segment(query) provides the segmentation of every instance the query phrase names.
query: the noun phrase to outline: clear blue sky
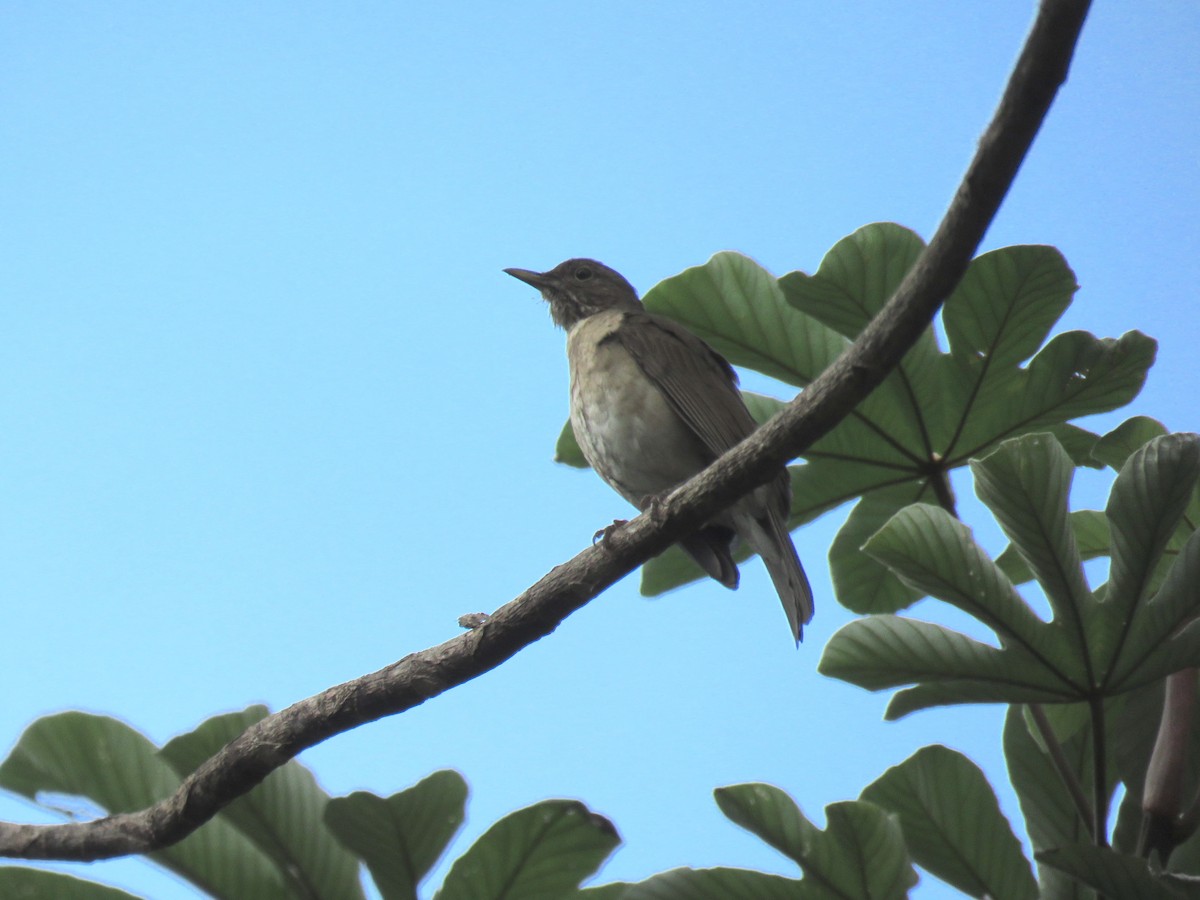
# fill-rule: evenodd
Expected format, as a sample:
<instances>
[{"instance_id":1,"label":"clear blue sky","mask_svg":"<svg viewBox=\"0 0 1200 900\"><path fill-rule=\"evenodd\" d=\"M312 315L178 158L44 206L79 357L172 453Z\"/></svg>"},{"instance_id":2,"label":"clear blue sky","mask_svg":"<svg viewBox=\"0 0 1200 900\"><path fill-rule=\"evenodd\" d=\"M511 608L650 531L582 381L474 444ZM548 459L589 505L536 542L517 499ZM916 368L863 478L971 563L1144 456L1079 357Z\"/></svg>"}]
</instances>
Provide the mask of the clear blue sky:
<instances>
[{"instance_id":1,"label":"clear blue sky","mask_svg":"<svg viewBox=\"0 0 1200 900\"><path fill-rule=\"evenodd\" d=\"M1030 20L1033 3L927 2L896 4L819 3L389 4L1 4L0 9L0 592L6 612L0 742L6 749L36 717L70 707L117 715L161 742L214 714L262 701L275 709L455 634L459 614L495 608L577 551L627 506L591 474L554 466L549 457L567 408L563 341L533 291L502 274L503 266L548 268L567 256L597 256L643 289L726 248L750 254L775 273L814 269L833 242L867 222L892 219L930 236L987 120ZM676 865L736 865L791 872L785 860L723 819L710 797L714 786L759 779L781 785L813 819L928 742L966 751L1003 787L999 708L924 712L892 725L880 721L887 699L816 675L823 642L850 617L833 601L825 555L845 510L796 533L816 590L818 614L797 653L761 565L748 564L737 594L710 583L647 602L631 576L502 669L408 713L336 738L302 756L330 792L395 792L440 767L457 767L472 785L468 824L454 854L498 816L546 796L578 796L614 820L626 842L602 875L633 880ZM1190 3L1097 2L1069 80L985 246L1046 242L1062 249L1083 286L1061 326L1113 336L1136 327L1160 339L1159 361L1134 408L1180 430L1196 429L1200 181L1200 15ZM84 866L88 875L159 899L196 896L145 862ZM962 511L994 552L1003 545L974 504ZM44 814L4 797L0 819L45 820ZM1079 505L1097 505L1104 480L1086 477ZM927 880L918 898L950 895ZM951 622L926 603L916 613ZM1006 786L1002 808L1020 818Z\"/></svg>"}]
</instances>

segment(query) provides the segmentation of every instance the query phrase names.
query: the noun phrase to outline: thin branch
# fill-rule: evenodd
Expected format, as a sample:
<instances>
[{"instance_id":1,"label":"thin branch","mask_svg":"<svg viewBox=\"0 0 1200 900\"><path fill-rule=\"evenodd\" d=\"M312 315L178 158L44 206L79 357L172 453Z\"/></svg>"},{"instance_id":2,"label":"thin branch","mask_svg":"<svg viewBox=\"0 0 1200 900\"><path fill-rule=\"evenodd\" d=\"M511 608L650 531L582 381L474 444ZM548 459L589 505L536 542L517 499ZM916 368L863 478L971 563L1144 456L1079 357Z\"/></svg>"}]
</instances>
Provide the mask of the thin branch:
<instances>
[{"instance_id":1,"label":"thin branch","mask_svg":"<svg viewBox=\"0 0 1200 900\"><path fill-rule=\"evenodd\" d=\"M321 692L257 723L198 768L173 795L141 812L115 815L92 822L51 825L0 824L0 854L24 858L91 860L156 850L180 840L301 751L339 733L416 706L495 667L556 628L561 621L620 578L771 477L847 415L886 377L931 321L937 309L959 281L1014 178L1066 74L1089 4L1086 0L1044 0L994 116L936 234L885 308L839 359L769 423L664 500L654 517L644 514L554 570L474 630L407 657L379 671Z\"/></svg>"}]
</instances>

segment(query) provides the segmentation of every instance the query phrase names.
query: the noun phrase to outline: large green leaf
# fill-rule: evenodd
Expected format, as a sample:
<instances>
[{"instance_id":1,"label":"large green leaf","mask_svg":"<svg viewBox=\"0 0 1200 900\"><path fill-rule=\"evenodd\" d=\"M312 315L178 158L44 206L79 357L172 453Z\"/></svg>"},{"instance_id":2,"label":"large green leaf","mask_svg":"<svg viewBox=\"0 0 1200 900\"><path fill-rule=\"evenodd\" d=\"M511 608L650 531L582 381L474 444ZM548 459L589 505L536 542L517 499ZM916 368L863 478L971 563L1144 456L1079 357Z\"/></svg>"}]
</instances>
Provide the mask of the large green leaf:
<instances>
[{"instance_id":1,"label":"large green leaf","mask_svg":"<svg viewBox=\"0 0 1200 900\"><path fill-rule=\"evenodd\" d=\"M1039 895L1030 863L1025 859L1018 840L1001 811L995 795L981 770L962 754L941 746L929 746L920 750L903 763L890 769L863 791L861 797L899 816L907 848L917 864L972 897L1035 898Z\"/></svg>"},{"instance_id":2,"label":"large green leaf","mask_svg":"<svg viewBox=\"0 0 1200 900\"><path fill-rule=\"evenodd\" d=\"M862 551L863 545L898 511L909 504L923 501L928 488L909 482L893 489L874 492L863 497L854 507L830 548L829 559L835 590L842 604L856 613L892 613L909 606L923 595L921 591L903 583L887 567Z\"/></svg>"},{"instance_id":3,"label":"large green leaf","mask_svg":"<svg viewBox=\"0 0 1200 900\"><path fill-rule=\"evenodd\" d=\"M1033 434L1004 442L988 456L971 463L977 494L995 516L1007 536L1031 570L1046 594L1057 622L1074 638L1078 653L1087 658L1086 636L1083 632L1083 623L1092 613L1092 597L1083 572L1081 556L1068 520L1068 494L1074 470L1068 457L1056 440L1049 435Z\"/></svg>"},{"instance_id":4,"label":"large green leaf","mask_svg":"<svg viewBox=\"0 0 1200 900\"><path fill-rule=\"evenodd\" d=\"M1160 558L1178 527L1200 478L1200 436L1188 434L1172 434L1155 438L1131 455L1123 465L1111 491L1106 511L1110 526L1112 551L1109 582L1106 592L1098 651L1107 669L1116 666L1130 629L1134 626L1135 611L1146 603L1166 567L1160 565Z\"/></svg>"},{"instance_id":5,"label":"large green leaf","mask_svg":"<svg viewBox=\"0 0 1200 900\"><path fill-rule=\"evenodd\" d=\"M1118 661L1110 671L1110 683L1115 687L1123 687L1134 681L1145 682L1191 665L1200 665L1200 630L1189 625L1200 615L1200 531L1194 532L1168 572L1156 594L1134 618ZM1174 660L1181 653L1183 659ZM1191 657L1193 650L1198 655Z\"/></svg>"},{"instance_id":6,"label":"large green leaf","mask_svg":"<svg viewBox=\"0 0 1200 900\"><path fill-rule=\"evenodd\" d=\"M752 833L799 864L818 831L804 816L792 798L779 788L762 783L749 783L715 789L714 796L719 808L729 819Z\"/></svg>"},{"instance_id":7,"label":"large green leaf","mask_svg":"<svg viewBox=\"0 0 1200 900\"><path fill-rule=\"evenodd\" d=\"M57 872L18 866L2 865L0 869L0 895L11 900L138 900L135 896L124 891Z\"/></svg>"},{"instance_id":8,"label":"large green leaf","mask_svg":"<svg viewBox=\"0 0 1200 900\"><path fill-rule=\"evenodd\" d=\"M883 307L924 249L924 242L912 231L893 223L873 223L842 239L826 254L814 276L797 271L779 278L779 286L790 304L852 340ZM934 421L942 422L942 383L938 362L939 352L934 331L926 329L895 371L859 411L870 424L884 426L884 430L918 458L928 458L933 446Z\"/></svg>"},{"instance_id":9,"label":"large green leaf","mask_svg":"<svg viewBox=\"0 0 1200 900\"><path fill-rule=\"evenodd\" d=\"M1102 511L1085 509L1070 512L1068 516L1068 524L1073 534L1080 558L1084 561L1108 555L1110 542L1108 519ZM996 564L1008 577L1014 585L1026 583L1034 580L1034 574L1015 546L1011 543L996 559Z\"/></svg>"},{"instance_id":10,"label":"large green leaf","mask_svg":"<svg viewBox=\"0 0 1200 900\"><path fill-rule=\"evenodd\" d=\"M1013 423L1013 394L1023 374L1018 365L1034 353L1069 303L1076 288L1074 275L1055 249L1037 246L1016 246L993 251L975 259L943 309L943 320L950 340L951 356L942 361L943 380L946 384L946 413L955 426L954 434L943 447L943 456L964 459L974 454L961 452L962 443L997 438Z\"/></svg>"},{"instance_id":11,"label":"large green leaf","mask_svg":"<svg viewBox=\"0 0 1200 900\"><path fill-rule=\"evenodd\" d=\"M1040 660L1043 667L1065 681L1079 678L1078 666L1068 651L1069 645L1061 631L1043 623L1016 592L1009 581L973 539L969 529L942 509L922 504L914 504L896 514L864 547L868 553L887 565L907 583L972 615L993 630L1004 647L1019 647Z\"/></svg>"},{"instance_id":12,"label":"large green leaf","mask_svg":"<svg viewBox=\"0 0 1200 900\"><path fill-rule=\"evenodd\" d=\"M1093 455L1100 461L1114 469L1119 471L1129 457L1153 438L1167 434L1167 429L1159 421L1143 416L1135 416L1126 420L1098 440L1093 449Z\"/></svg>"},{"instance_id":13,"label":"large green leaf","mask_svg":"<svg viewBox=\"0 0 1200 900\"><path fill-rule=\"evenodd\" d=\"M1097 689L1110 698L1200 663L1200 537L1179 523L1200 478L1200 437L1192 435L1159 436L1130 456L1117 480L1104 518L1092 512L1072 518L1066 508L1072 465L1052 435L1034 434L1003 442L990 456L972 463L979 495L996 515L1020 560L1009 554L1007 569L1034 574L1050 599L1055 619L1044 623L1013 588L1004 571L975 544L967 528L940 508L915 503L898 512L866 542L864 549L914 589L954 605L994 630L1002 646L997 650L937 626L879 615L850 624L831 637L820 666L823 672L871 689L914 685L894 697L886 714L892 718L932 705L971 702L1090 702ZM1112 566L1113 577L1099 602L1086 584L1076 533L1088 535L1088 556L1101 552L1109 530L1122 529L1124 562ZM1115 600L1113 591L1138 598L1133 602Z\"/></svg>"},{"instance_id":14,"label":"large green leaf","mask_svg":"<svg viewBox=\"0 0 1200 900\"><path fill-rule=\"evenodd\" d=\"M984 360L986 372L1007 369L1023 362L1034 354L1048 336L1051 328L1067 308L1078 286L1073 273L1058 250L1047 246L1014 246L986 253L975 259L944 307L943 320L952 353L957 356ZM972 385L972 392L978 393L978 386Z\"/></svg>"},{"instance_id":15,"label":"large green leaf","mask_svg":"<svg viewBox=\"0 0 1200 900\"><path fill-rule=\"evenodd\" d=\"M873 690L912 684L938 684L939 690L928 695L936 704L976 701L1060 701L1074 694L1058 675L1020 648L996 649L941 625L896 616L880 614L850 622L830 638L818 667L821 673ZM906 701L906 711L921 708Z\"/></svg>"},{"instance_id":16,"label":"large green leaf","mask_svg":"<svg viewBox=\"0 0 1200 900\"><path fill-rule=\"evenodd\" d=\"M1156 438L1168 434L1166 429L1160 422L1146 417L1138 416L1127 420L1096 442L1093 453L1096 459L1119 471L1133 454ZM1200 528L1200 481L1193 490L1178 527L1167 543L1163 556L1172 556L1178 553L1193 532ZM1161 565L1156 576L1162 572Z\"/></svg>"},{"instance_id":17,"label":"large green leaf","mask_svg":"<svg viewBox=\"0 0 1200 900\"><path fill-rule=\"evenodd\" d=\"M717 789L714 793L721 810L733 821L755 834L799 864L805 875L802 887L829 892L812 895L852 898L880 898L903 897L917 879L904 845L897 822L877 806L859 801L836 803L826 807L827 829L822 832L806 819L788 795L779 789L766 784L744 784ZM863 865L863 859L872 861L868 867Z\"/></svg>"},{"instance_id":18,"label":"large green leaf","mask_svg":"<svg viewBox=\"0 0 1200 900\"><path fill-rule=\"evenodd\" d=\"M806 386L848 346L849 341L788 304L774 277L750 258L729 251L715 254L706 264L688 269L659 283L643 297L648 310L682 322L736 365L749 367L795 386Z\"/></svg>"},{"instance_id":19,"label":"large green leaf","mask_svg":"<svg viewBox=\"0 0 1200 900\"><path fill-rule=\"evenodd\" d=\"M1118 853L1108 848L1085 844L1078 844L1038 852L1037 857L1040 862L1052 867L1097 890L1108 900L1177 900L1189 896L1182 882L1152 871L1144 859Z\"/></svg>"},{"instance_id":20,"label":"large green leaf","mask_svg":"<svg viewBox=\"0 0 1200 900\"><path fill-rule=\"evenodd\" d=\"M317 784L311 772L293 760L269 774L260 785L225 808L221 816L239 829L273 862L295 896L352 899L362 897L357 860L343 849L323 825L322 817L330 798ZM212 717L191 733L177 737L165 745L160 753L180 777L185 777L249 727L266 716L269 710L262 706L254 706L242 712Z\"/></svg>"},{"instance_id":21,"label":"large green leaf","mask_svg":"<svg viewBox=\"0 0 1200 900\"><path fill-rule=\"evenodd\" d=\"M810 276L798 270L779 278L780 287L790 304L846 337L853 339L883 307L923 251L926 244L914 232L895 223L873 223L840 240L824 257L816 273Z\"/></svg>"},{"instance_id":22,"label":"large green leaf","mask_svg":"<svg viewBox=\"0 0 1200 900\"><path fill-rule=\"evenodd\" d=\"M340 842L366 864L384 900L415 900L419 884L437 862L464 819L467 785L461 775L451 770L443 770L432 774L412 787L386 798L362 791L331 800L325 813L325 822Z\"/></svg>"},{"instance_id":23,"label":"large green leaf","mask_svg":"<svg viewBox=\"0 0 1200 900\"><path fill-rule=\"evenodd\" d=\"M149 740L126 725L111 718L76 712L68 712L38 719L25 732L0 769L0 786L34 799L43 792L85 796L111 813L138 811L170 795L182 780ZM273 861L222 816L215 817L179 843L148 857L218 897L289 898L293 895Z\"/></svg>"},{"instance_id":24,"label":"large green leaf","mask_svg":"<svg viewBox=\"0 0 1200 900\"><path fill-rule=\"evenodd\" d=\"M494 824L453 864L437 897L441 900L531 900L566 895L597 870L621 841L608 819L590 811L581 802L569 800L547 800L509 814Z\"/></svg>"}]
</instances>

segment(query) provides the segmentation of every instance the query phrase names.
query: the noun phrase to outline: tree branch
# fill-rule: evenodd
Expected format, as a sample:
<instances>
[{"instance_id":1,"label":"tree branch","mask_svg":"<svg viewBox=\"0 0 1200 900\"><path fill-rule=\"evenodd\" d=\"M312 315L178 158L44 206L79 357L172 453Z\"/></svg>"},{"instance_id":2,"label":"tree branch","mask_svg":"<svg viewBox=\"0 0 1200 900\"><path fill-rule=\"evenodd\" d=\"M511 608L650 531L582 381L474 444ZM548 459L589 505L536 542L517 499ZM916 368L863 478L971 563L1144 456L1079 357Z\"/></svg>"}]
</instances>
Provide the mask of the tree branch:
<instances>
[{"instance_id":1,"label":"tree branch","mask_svg":"<svg viewBox=\"0 0 1200 900\"><path fill-rule=\"evenodd\" d=\"M1044 0L998 108L934 238L886 306L845 353L769 423L665 499L655 519L645 514L555 569L477 628L434 647L414 653L379 671L323 691L257 723L198 768L173 795L140 812L114 815L91 822L53 825L0 824L0 855L25 858L91 860L156 850L180 840L301 751L348 729L412 708L495 667L556 628L560 622L606 588L761 483L831 429L880 384L931 321L937 309L959 281L1007 191L1066 74L1089 4L1088 0Z\"/></svg>"}]
</instances>

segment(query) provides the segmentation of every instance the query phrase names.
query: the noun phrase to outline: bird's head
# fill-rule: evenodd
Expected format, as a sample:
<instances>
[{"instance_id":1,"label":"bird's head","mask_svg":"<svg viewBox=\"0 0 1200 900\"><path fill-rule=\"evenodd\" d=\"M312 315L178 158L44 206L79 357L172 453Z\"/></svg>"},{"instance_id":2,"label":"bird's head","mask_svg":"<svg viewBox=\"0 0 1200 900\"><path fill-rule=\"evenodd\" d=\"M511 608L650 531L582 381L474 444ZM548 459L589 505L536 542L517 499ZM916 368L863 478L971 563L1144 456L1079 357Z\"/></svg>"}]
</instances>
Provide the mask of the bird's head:
<instances>
[{"instance_id":1,"label":"bird's head","mask_svg":"<svg viewBox=\"0 0 1200 900\"><path fill-rule=\"evenodd\" d=\"M626 279L613 269L592 259L570 259L546 272L541 273L517 268L506 268L505 272L538 289L549 304L551 315L556 324L565 329L588 317L610 309L639 310L643 308L635 290Z\"/></svg>"}]
</instances>

